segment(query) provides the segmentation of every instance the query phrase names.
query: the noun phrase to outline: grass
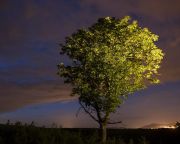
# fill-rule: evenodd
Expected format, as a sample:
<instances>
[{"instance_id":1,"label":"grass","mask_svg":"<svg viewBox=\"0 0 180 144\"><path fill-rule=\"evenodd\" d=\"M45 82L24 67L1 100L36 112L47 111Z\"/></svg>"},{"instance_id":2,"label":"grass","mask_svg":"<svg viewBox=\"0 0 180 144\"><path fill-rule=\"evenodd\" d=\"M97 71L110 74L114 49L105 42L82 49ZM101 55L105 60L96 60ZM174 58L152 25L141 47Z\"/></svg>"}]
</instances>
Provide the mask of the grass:
<instances>
[{"instance_id":1,"label":"grass","mask_svg":"<svg viewBox=\"0 0 180 144\"><path fill-rule=\"evenodd\" d=\"M19 122L13 125L11 124L5 124L7 125L0 124L0 144L98 144L98 129L75 129L57 128L53 128L37 127L32 124L29 125L25 124L23 125ZM107 144L180 144L180 128L176 128L178 129L108 129L107 133L108 135L107 140Z\"/></svg>"}]
</instances>

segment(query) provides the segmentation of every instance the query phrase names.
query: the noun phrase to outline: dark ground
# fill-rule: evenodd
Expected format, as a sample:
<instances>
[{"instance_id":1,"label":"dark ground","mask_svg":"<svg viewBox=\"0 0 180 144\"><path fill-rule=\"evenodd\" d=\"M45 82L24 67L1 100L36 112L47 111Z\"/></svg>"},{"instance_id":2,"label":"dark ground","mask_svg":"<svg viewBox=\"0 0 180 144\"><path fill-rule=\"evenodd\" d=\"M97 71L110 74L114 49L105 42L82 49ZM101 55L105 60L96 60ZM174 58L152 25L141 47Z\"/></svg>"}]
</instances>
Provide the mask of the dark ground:
<instances>
[{"instance_id":1,"label":"dark ground","mask_svg":"<svg viewBox=\"0 0 180 144\"><path fill-rule=\"evenodd\" d=\"M6 125L0 124L0 144L97 144L98 142L98 129L72 129L58 128L54 128L36 127L33 123L29 125L25 124L23 125L19 122L14 125L10 124L7 123ZM108 134L107 143L110 144L180 144L180 128L175 128L177 129L108 129L107 134Z\"/></svg>"}]
</instances>

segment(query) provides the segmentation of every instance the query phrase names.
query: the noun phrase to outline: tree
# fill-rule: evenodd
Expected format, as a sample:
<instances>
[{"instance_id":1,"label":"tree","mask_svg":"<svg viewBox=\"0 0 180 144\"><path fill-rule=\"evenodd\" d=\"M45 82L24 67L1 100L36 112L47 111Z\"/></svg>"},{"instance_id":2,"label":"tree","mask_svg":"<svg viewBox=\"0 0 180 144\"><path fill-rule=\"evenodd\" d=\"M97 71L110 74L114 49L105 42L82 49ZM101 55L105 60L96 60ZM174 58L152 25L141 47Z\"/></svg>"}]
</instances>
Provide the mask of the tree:
<instances>
[{"instance_id":1,"label":"tree","mask_svg":"<svg viewBox=\"0 0 180 144\"><path fill-rule=\"evenodd\" d=\"M180 128L180 122L177 121L175 125L176 128Z\"/></svg>"},{"instance_id":2,"label":"tree","mask_svg":"<svg viewBox=\"0 0 180 144\"><path fill-rule=\"evenodd\" d=\"M97 23L86 29L81 29L74 33L70 36L66 37L65 44L60 44L61 48L60 54L64 54L68 56L73 63L66 65L62 63L58 65L58 74L64 78L65 83L69 83L73 85L72 95L79 95L79 104L90 117L98 123L100 128L102 131L102 140L104 144L106 140L106 128L107 124L113 124L117 122L110 122L110 114L115 112L118 106L120 106L129 94L144 88L151 83L158 83L159 81L157 78L159 66L164 55L161 49L160 49L153 43L158 40L158 36L152 33L146 28L141 28L136 21L130 21L130 17L128 15L122 19L117 19L112 17L100 18Z\"/></svg>"}]
</instances>

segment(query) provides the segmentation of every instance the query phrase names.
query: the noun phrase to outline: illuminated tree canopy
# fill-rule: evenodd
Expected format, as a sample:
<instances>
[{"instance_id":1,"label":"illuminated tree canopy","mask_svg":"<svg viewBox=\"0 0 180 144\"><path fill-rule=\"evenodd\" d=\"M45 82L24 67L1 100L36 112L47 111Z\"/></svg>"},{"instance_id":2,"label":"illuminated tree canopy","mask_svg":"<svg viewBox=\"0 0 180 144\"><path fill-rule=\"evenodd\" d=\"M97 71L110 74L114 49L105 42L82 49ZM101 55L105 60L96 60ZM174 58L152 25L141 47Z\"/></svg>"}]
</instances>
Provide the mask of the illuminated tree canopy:
<instances>
[{"instance_id":1,"label":"illuminated tree canopy","mask_svg":"<svg viewBox=\"0 0 180 144\"><path fill-rule=\"evenodd\" d=\"M159 67L164 55L161 49L156 46L154 42L158 40L158 36L149 31L147 28L141 28L136 21L130 21L130 17L128 15L122 19L117 19L112 17L100 18L97 23L86 29L81 29L66 38L65 44L61 44L61 54L67 55L72 61L72 65L65 65L62 63L58 65L59 73L60 76L65 78L65 82L73 85L72 95L77 94L79 97L79 102L81 106L95 121L99 123L101 129L105 129L108 123L114 123L110 121L110 113L115 112L118 106L120 106L129 94L142 89L149 85L148 83L158 83L159 81L157 77Z\"/></svg>"}]
</instances>

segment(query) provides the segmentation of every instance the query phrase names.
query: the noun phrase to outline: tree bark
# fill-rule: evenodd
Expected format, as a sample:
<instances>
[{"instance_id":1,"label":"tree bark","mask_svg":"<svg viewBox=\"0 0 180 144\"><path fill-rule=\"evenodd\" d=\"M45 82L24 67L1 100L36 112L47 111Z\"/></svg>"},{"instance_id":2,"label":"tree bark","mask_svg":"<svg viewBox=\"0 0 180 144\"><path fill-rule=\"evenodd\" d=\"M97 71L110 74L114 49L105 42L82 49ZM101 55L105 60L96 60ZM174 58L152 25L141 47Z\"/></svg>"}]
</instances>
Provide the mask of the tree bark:
<instances>
[{"instance_id":1,"label":"tree bark","mask_svg":"<svg viewBox=\"0 0 180 144\"><path fill-rule=\"evenodd\" d=\"M100 123L100 138L101 144L106 144L107 134L107 132L106 123L102 123L101 125Z\"/></svg>"}]
</instances>

